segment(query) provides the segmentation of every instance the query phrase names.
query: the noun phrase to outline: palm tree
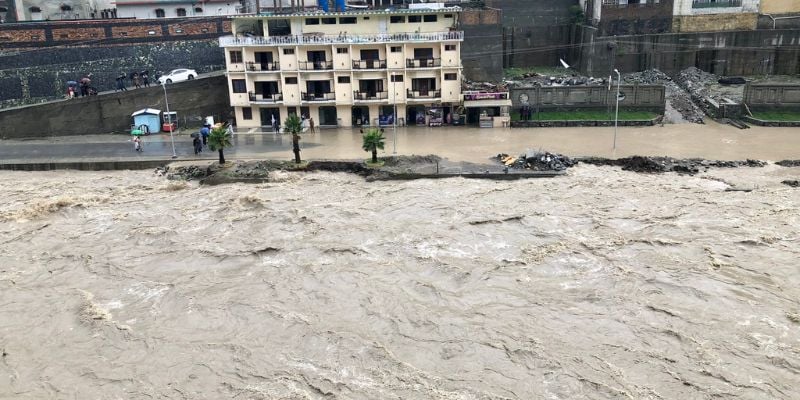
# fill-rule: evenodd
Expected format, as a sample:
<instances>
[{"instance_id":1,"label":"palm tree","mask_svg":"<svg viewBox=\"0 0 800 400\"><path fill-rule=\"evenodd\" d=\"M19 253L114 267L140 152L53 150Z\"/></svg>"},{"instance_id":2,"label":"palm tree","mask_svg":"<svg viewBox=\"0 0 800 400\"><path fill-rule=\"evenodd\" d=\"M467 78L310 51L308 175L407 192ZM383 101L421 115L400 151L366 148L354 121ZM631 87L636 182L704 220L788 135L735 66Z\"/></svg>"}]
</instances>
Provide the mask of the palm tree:
<instances>
[{"instance_id":1,"label":"palm tree","mask_svg":"<svg viewBox=\"0 0 800 400\"><path fill-rule=\"evenodd\" d=\"M293 150L295 158L295 163L300 163L301 161L300 155L299 138L299 134L302 130L302 127L300 119L296 114L291 114L286 120L284 126L285 126L285 130L292 134L292 138Z\"/></svg>"},{"instance_id":2,"label":"palm tree","mask_svg":"<svg viewBox=\"0 0 800 400\"><path fill-rule=\"evenodd\" d=\"M384 144L385 138L383 135L383 131L376 128L370 128L363 135L363 140L362 149L365 151L372 151L372 162L373 164L378 162L377 157L377 150L379 149L384 150Z\"/></svg>"},{"instance_id":3,"label":"palm tree","mask_svg":"<svg viewBox=\"0 0 800 400\"><path fill-rule=\"evenodd\" d=\"M212 129L209 135L208 139L208 143L211 150L217 150L219 154L219 163L224 165L225 161L223 150L224 148L232 146L231 139L231 135L226 126L220 126Z\"/></svg>"}]
</instances>

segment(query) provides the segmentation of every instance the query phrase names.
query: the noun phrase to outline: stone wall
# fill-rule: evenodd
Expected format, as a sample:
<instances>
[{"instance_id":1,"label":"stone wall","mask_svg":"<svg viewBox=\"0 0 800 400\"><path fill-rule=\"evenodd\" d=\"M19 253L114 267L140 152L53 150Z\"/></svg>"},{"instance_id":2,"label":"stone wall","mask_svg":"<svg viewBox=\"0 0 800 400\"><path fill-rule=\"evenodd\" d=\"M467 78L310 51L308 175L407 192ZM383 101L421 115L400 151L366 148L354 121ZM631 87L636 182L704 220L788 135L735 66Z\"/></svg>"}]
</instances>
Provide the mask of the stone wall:
<instances>
[{"instance_id":1,"label":"stone wall","mask_svg":"<svg viewBox=\"0 0 800 400\"><path fill-rule=\"evenodd\" d=\"M148 107L165 110L164 92L160 86L127 91L126 92L105 94L4 110L0 110L0 139L11 139L111 133L128 133L132 122L131 113L140 109ZM213 77L178 83L167 86L170 110L178 113L179 122L189 121L199 125L200 117L214 115L218 119L227 120L230 115L230 106L226 76Z\"/></svg>"},{"instance_id":2,"label":"stone wall","mask_svg":"<svg viewBox=\"0 0 800 400\"><path fill-rule=\"evenodd\" d=\"M601 18L598 27L601 36L665 33L670 32L672 24L673 0L664 0L657 3L630 4L624 5L602 5L601 10Z\"/></svg>"},{"instance_id":3,"label":"stone wall","mask_svg":"<svg viewBox=\"0 0 800 400\"><path fill-rule=\"evenodd\" d=\"M202 40L198 41L175 41L159 43L130 45L108 45L74 48L46 48L16 52L0 52L3 61L0 67L0 108L51 100L64 97L66 89L66 82L70 80L78 80L86 74L93 73L92 85L101 91L111 90L115 89L115 78L122 73L149 70L153 78L156 71L166 72L174 68L185 67L196 69L200 73L224 69L225 64L224 55L216 40Z\"/></svg>"},{"instance_id":4,"label":"stone wall","mask_svg":"<svg viewBox=\"0 0 800 400\"><path fill-rule=\"evenodd\" d=\"M577 68L587 75L594 76L608 76L615 67L622 72L633 72L656 68L668 74L674 74L686 68L693 66L718 75L760 75L765 73L763 60L768 59L769 74L795 75L800 73L800 48L795 44L800 43L800 30L768 30L640 35L609 37L599 37L595 29L583 27L580 32L582 45L575 55Z\"/></svg>"},{"instance_id":5,"label":"stone wall","mask_svg":"<svg viewBox=\"0 0 800 400\"><path fill-rule=\"evenodd\" d=\"M758 13L738 13L734 14L729 13L725 14L687 15L674 17L672 27L672 32L703 32L724 31L747 30L752 30L756 29L758 17Z\"/></svg>"}]
</instances>

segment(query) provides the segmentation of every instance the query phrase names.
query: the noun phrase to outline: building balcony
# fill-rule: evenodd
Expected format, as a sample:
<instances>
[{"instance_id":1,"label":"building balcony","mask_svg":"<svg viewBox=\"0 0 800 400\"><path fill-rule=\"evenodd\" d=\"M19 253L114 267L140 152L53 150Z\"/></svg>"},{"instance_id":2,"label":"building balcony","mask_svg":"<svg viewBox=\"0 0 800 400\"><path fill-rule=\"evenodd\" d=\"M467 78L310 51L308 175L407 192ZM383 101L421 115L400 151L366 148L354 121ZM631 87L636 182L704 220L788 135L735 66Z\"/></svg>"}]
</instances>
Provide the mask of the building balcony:
<instances>
[{"instance_id":1,"label":"building balcony","mask_svg":"<svg viewBox=\"0 0 800 400\"><path fill-rule=\"evenodd\" d=\"M387 68L386 60L352 60L352 69L364 70L385 69Z\"/></svg>"},{"instance_id":2,"label":"building balcony","mask_svg":"<svg viewBox=\"0 0 800 400\"><path fill-rule=\"evenodd\" d=\"M300 70L333 70L333 61L302 61L298 63Z\"/></svg>"},{"instance_id":3,"label":"building balcony","mask_svg":"<svg viewBox=\"0 0 800 400\"><path fill-rule=\"evenodd\" d=\"M421 99L419 100L440 99L441 97L441 90L427 90L419 91L407 90L407 99L412 100Z\"/></svg>"},{"instance_id":4,"label":"building balcony","mask_svg":"<svg viewBox=\"0 0 800 400\"><path fill-rule=\"evenodd\" d=\"M406 68L430 68L441 67L441 58L429 58L427 59L406 59Z\"/></svg>"},{"instance_id":5,"label":"building balcony","mask_svg":"<svg viewBox=\"0 0 800 400\"><path fill-rule=\"evenodd\" d=\"M224 36L219 38L220 47L248 47L290 45L361 44L402 43L418 43L425 42L438 43L446 41L463 41L464 35L462 31L451 31L453 32L411 33L379 34L351 35L300 35L265 37L255 36L251 37L243 36Z\"/></svg>"},{"instance_id":6,"label":"building balcony","mask_svg":"<svg viewBox=\"0 0 800 400\"><path fill-rule=\"evenodd\" d=\"M368 92L354 91L353 96L353 102L359 102L380 101L388 99L388 92L384 91L380 92Z\"/></svg>"},{"instance_id":7,"label":"building balcony","mask_svg":"<svg viewBox=\"0 0 800 400\"><path fill-rule=\"evenodd\" d=\"M256 71L254 72L263 71L271 71L275 72L280 71L280 64L277 62L258 63L252 62L246 62L247 71Z\"/></svg>"},{"instance_id":8,"label":"building balcony","mask_svg":"<svg viewBox=\"0 0 800 400\"><path fill-rule=\"evenodd\" d=\"M742 0L694 0L692 3L692 8L706 8L729 7L742 7Z\"/></svg>"},{"instance_id":9,"label":"building balcony","mask_svg":"<svg viewBox=\"0 0 800 400\"><path fill-rule=\"evenodd\" d=\"M260 93L248 92L249 99L251 103L260 104L270 104L282 102L283 98L282 93L267 94L265 95Z\"/></svg>"},{"instance_id":10,"label":"building balcony","mask_svg":"<svg viewBox=\"0 0 800 400\"><path fill-rule=\"evenodd\" d=\"M336 99L335 94L331 92L327 93L311 93L301 92L301 100L304 102L335 102Z\"/></svg>"}]
</instances>

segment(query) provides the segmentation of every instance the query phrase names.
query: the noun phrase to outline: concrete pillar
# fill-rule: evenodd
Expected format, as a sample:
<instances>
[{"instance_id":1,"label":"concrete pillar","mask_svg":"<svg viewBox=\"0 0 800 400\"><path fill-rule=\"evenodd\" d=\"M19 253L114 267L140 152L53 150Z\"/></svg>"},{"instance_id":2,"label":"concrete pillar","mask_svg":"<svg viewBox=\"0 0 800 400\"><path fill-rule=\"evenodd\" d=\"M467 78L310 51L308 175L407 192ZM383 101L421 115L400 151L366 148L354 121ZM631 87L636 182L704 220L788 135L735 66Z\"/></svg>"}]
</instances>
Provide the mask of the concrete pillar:
<instances>
[{"instance_id":1,"label":"concrete pillar","mask_svg":"<svg viewBox=\"0 0 800 400\"><path fill-rule=\"evenodd\" d=\"M352 109L350 105L342 105L337 107L337 118L341 120L341 127L352 127Z\"/></svg>"}]
</instances>

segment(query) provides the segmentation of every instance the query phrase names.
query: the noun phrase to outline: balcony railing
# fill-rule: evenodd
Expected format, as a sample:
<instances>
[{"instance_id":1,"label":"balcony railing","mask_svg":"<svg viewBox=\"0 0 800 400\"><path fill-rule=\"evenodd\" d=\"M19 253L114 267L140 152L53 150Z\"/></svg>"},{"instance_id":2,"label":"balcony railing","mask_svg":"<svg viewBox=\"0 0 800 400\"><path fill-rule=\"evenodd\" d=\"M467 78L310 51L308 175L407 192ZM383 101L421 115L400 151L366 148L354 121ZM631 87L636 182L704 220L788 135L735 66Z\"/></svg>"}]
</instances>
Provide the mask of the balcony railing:
<instances>
[{"instance_id":1,"label":"balcony railing","mask_svg":"<svg viewBox=\"0 0 800 400\"><path fill-rule=\"evenodd\" d=\"M272 103L279 102L283 100L281 93L269 94L263 94L259 93L249 92L249 101L257 103L263 102L264 103Z\"/></svg>"},{"instance_id":2,"label":"balcony railing","mask_svg":"<svg viewBox=\"0 0 800 400\"><path fill-rule=\"evenodd\" d=\"M352 60L352 69L386 69L387 67L386 60Z\"/></svg>"},{"instance_id":3,"label":"balcony railing","mask_svg":"<svg viewBox=\"0 0 800 400\"><path fill-rule=\"evenodd\" d=\"M310 93L302 92L301 95L302 101L310 102L319 101L328 101L335 100L335 94L331 92L332 93Z\"/></svg>"},{"instance_id":4,"label":"balcony railing","mask_svg":"<svg viewBox=\"0 0 800 400\"><path fill-rule=\"evenodd\" d=\"M742 7L742 0L694 0L692 3L692 8L705 8L728 7Z\"/></svg>"},{"instance_id":5,"label":"balcony railing","mask_svg":"<svg viewBox=\"0 0 800 400\"><path fill-rule=\"evenodd\" d=\"M354 91L353 98L354 101L359 101L382 100L386 100L388 97L388 92L384 91L378 92L370 92Z\"/></svg>"},{"instance_id":6,"label":"balcony railing","mask_svg":"<svg viewBox=\"0 0 800 400\"><path fill-rule=\"evenodd\" d=\"M441 58L429 58L427 59L407 59L406 66L408 68L424 68L441 67Z\"/></svg>"},{"instance_id":7,"label":"balcony railing","mask_svg":"<svg viewBox=\"0 0 800 400\"><path fill-rule=\"evenodd\" d=\"M333 61L300 61L299 66L300 70L329 70L333 69Z\"/></svg>"},{"instance_id":8,"label":"balcony railing","mask_svg":"<svg viewBox=\"0 0 800 400\"><path fill-rule=\"evenodd\" d=\"M441 90L427 90L419 91L407 90L407 98L412 99L424 99L441 98Z\"/></svg>"},{"instance_id":9,"label":"balcony railing","mask_svg":"<svg viewBox=\"0 0 800 400\"><path fill-rule=\"evenodd\" d=\"M464 35L462 31L451 31L453 32L411 33L379 34L365 35L300 35L267 37L225 36L219 38L220 46L225 47L258 46L289 45L314 44L348 44L371 43L426 42L463 41Z\"/></svg>"},{"instance_id":10,"label":"balcony railing","mask_svg":"<svg viewBox=\"0 0 800 400\"><path fill-rule=\"evenodd\" d=\"M488 100L509 100L509 92L472 92L467 92L463 94L463 98L465 101Z\"/></svg>"},{"instance_id":11,"label":"balcony railing","mask_svg":"<svg viewBox=\"0 0 800 400\"><path fill-rule=\"evenodd\" d=\"M247 71L280 71L280 64L277 62L269 62L263 63L247 62Z\"/></svg>"}]
</instances>

